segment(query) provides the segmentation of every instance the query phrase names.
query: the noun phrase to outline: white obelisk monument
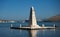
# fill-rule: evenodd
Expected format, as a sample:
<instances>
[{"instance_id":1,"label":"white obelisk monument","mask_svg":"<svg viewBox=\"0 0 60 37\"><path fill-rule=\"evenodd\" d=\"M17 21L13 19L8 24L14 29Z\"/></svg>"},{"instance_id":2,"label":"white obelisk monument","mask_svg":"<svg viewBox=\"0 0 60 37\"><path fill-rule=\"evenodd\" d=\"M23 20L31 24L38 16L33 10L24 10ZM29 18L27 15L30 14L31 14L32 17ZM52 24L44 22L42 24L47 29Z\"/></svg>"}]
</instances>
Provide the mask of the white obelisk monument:
<instances>
[{"instance_id":1,"label":"white obelisk monument","mask_svg":"<svg viewBox=\"0 0 60 37\"><path fill-rule=\"evenodd\" d=\"M28 26L26 27L21 27L21 24L20 27L10 27L13 29L35 29L46 28L50 28L48 29L52 28L55 29L55 24L53 27L47 26L49 27L45 27L44 24L41 26L38 25L36 19L34 8L33 5L30 10L29 22Z\"/></svg>"},{"instance_id":2,"label":"white obelisk monument","mask_svg":"<svg viewBox=\"0 0 60 37\"><path fill-rule=\"evenodd\" d=\"M37 25L37 23L35 13L33 5L30 10L29 22L29 27L34 28L39 28L41 26Z\"/></svg>"}]
</instances>

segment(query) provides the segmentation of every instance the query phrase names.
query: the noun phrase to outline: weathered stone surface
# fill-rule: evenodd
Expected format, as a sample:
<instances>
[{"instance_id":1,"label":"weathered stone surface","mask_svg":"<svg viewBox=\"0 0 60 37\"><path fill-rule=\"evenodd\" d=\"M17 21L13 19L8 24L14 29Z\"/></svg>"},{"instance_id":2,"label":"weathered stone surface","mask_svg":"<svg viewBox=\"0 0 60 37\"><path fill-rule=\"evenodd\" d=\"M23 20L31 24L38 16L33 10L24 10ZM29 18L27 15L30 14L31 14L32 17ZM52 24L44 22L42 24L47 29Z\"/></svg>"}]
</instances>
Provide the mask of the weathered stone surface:
<instances>
[{"instance_id":1,"label":"weathered stone surface","mask_svg":"<svg viewBox=\"0 0 60 37\"><path fill-rule=\"evenodd\" d=\"M38 25L37 24L35 13L33 5L32 8L30 10L29 22L29 27L41 27Z\"/></svg>"}]
</instances>

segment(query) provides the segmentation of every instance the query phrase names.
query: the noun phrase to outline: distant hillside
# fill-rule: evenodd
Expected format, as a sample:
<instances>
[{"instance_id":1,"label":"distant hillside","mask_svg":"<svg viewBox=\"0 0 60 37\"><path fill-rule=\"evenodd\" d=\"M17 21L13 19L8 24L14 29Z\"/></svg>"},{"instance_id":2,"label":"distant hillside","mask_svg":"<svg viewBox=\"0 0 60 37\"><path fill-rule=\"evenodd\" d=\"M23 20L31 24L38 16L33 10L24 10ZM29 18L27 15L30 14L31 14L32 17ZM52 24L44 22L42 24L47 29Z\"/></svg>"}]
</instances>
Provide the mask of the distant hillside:
<instances>
[{"instance_id":1,"label":"distant hillside","mask_svg":"<svg viewBox=\"0 0 60 37\"><path fill-rule=\"evenodd\" d=\"M48 19L48 21L60 21L60 15L55 15L57 16L54 16Z\"/></svg>"}]
</instances>

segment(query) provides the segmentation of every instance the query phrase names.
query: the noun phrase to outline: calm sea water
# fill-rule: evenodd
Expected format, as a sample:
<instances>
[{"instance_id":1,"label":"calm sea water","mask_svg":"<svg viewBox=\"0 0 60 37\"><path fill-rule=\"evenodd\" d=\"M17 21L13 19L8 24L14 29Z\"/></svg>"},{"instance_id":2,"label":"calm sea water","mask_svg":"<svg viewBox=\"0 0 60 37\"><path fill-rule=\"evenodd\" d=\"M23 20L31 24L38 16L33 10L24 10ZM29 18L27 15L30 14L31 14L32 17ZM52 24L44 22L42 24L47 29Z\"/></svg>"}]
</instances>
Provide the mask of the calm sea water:
<instances>
[{"instance_id":1,"label":"calm sea water","mask_svg":"<svg viewBox=\"0 0 60 37\"><path fill-rule=\"evenodd\" d=\"M23 26L27 26L29 24L25 22L26 23L0 23L0 37L60 37L60 28L54 29L46 29L34 30L20 30L14 29L10 29L10 25L13 24L13 26L19 26L21 24ZM45 26L53 26L53 24L56 24L56 26L60 27L60 22L39 22L38 25L42 26L40 25L45 24Z\"/></svg>"}]
</instances>

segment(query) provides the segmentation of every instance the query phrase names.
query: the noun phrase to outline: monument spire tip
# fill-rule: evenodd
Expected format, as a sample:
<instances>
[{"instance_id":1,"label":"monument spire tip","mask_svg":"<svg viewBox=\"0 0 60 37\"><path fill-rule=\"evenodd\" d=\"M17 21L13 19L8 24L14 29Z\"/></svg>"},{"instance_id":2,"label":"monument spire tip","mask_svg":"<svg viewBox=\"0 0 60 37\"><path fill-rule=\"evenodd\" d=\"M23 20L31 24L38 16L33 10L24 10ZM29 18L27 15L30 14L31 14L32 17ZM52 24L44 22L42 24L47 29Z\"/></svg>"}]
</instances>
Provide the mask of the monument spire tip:
<instances>
[{"instance_id":1,"label":"monument spire tip","mask_svg":"<svg viewBox=\"0 0 60 37\"><path fill-rule=\"evenodd\" d=\"M32 6L33 11L34 9L34 7Z\"/></svg>"}]
</instances>

